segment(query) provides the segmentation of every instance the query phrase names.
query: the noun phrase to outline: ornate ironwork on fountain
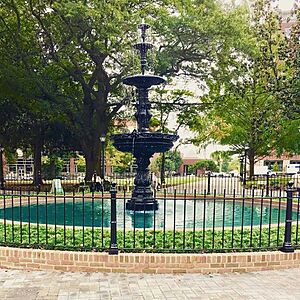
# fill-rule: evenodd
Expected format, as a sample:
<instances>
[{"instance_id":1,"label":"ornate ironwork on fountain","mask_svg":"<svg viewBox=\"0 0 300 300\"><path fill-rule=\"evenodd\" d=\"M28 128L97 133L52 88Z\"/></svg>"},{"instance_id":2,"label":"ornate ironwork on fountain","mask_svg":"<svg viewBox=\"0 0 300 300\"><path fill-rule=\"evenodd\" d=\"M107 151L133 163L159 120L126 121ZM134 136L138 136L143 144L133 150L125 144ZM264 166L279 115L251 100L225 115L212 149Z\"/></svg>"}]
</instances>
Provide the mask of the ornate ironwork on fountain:
<instances>
[{"instance_id":1,"label":"ornate ironwork on fountain","mask_svg":"<svg viewBox=\"0 0 300 300\"><path fill-rule=\"evenodd\" d=\"M158 209L157 201L153 197L153 192L151 188L151 182L149 174L149 170L148 167L150 163L150 157L153 155L143 155L136 157L137 169L137 174L134 181L134 185L135 185L133 190L131 199L126 203L126 208L132 210L149 210Z\"/></svg>"},{"instance_id":2,"label":"ornate ironwork on fountain","mask_svg":"<svg viewBox=\"0 0 300 300\"><path fill-rule=\"evenodd\" d=\"M148 98L148 90L143 88L140 88L138 92L138 98L139 100L136 105L137 111L135 114L136 119L138 124L138 130L144 132L149 131L149 125L152 115L150 112L151 105Z\"/></svg>"},{"instance_id":3,"label":"ornate ironwork on fountain","mask_svg":"<svg viewBox=\"0 0 300 300\"><path fill-rule=\"evenodd\" d=\"M151 107L149 100L149 89L154 85L158 85L165 82L163 77L152 75L145 75L145 70L147 59L147 51L154 46L150 43L146 42L146 31L150 26L144 22L138 26L141 31L141 42L132 46L140 52L141 68L141 75L130 76L123 79L124 84L137 87L138 92L137 101L135 105L137 109L135 116L138 125L138 129L129 134L116 134L111 137L115 147L122 152L131 152L136 159L137 165L137 173L134 182L134 187L131 198L126 204L127 209L139 211L146 210L158 210L158 204L154 198L149 173L150 159L154 153L161 152L165 152L172 148L173 142L179 139L177 135L149 131L149 125L152 115L150 111Z\"/></svg>"}]
</instances>

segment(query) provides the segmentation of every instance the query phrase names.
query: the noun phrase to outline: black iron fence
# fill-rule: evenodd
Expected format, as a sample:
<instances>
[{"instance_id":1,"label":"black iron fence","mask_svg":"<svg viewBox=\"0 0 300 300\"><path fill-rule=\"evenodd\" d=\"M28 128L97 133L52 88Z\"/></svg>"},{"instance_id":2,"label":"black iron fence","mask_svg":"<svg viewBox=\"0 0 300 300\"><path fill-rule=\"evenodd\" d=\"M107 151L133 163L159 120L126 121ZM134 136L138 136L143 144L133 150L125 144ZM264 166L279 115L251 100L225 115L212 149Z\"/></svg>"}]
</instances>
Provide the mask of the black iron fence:
<instances>
[{"instance_id":1,"label":"black iron fence","mask_svg":"<svg viewBox=\"0 0 300 300\"><path fill-rule=\"evenodd\" d=\"M255 175L250 178L242 178L238 176L233 176L223 173L207 173L209 174L191 175L180 175L178 176L169 174L163 180L158 176L152 174L152 186L160 195L165 189L168 196L171 195L176 191L182 193L185 191L190 194L196 190L198 194L211 194L215 189L218 194L222 194L225 188L227 195L233 195L233 192L238 195L245 193L251 196L254 189L254 194L259 196L262 190L264 190L265 195L273 194L273 195L286 188L289 181L293 181L295 187L300 187L300 177L298 174L292 175L285 174L273 176L269 175ZM119 191L121 190L132 191L134 184L135 173L112 174L106 175L104 179L96 175L86 183L83 172L74 175L62 176L57 178L65 192L92 191L110 190L111 183L115 182ZM53 179L42 179L42 183L35 184L32 177L13 177L6 176L2 185L5 190L18 190L48 192L53 191Z\"/></svg>"},{"instance_id":2,"label":"black iron fence","mask_svg":"<svg viewBox=\"0 0 300 300\"><path fill-rule=\"evenodd\" d=\"M281 189L274 190L270 189L268 195L265 189L261 189L259 195L253 188L250 195L245 188L240 194L234 189L228 194L225 188L220 194L217 189L205 190L199 194L195 188L192 194L185 189L173 190L172 194L165 188L154 193L159 205L158 210L148 211L126 210L126 203L131 197L131 192L125 189L119 192L113 183L111 191L89 192L82 191L59 194L46 192L32 193L23 190L13 191L3 190L0 194L0 244L5 245L58 249L108 251L112 254L117 254L119 250L126 251L173 252L216 252L276 249L282 248L286 251L291 251L299 246L299 202L300 196L294 187L289 186L287 192Z\"/></svg>"}]
</instances>

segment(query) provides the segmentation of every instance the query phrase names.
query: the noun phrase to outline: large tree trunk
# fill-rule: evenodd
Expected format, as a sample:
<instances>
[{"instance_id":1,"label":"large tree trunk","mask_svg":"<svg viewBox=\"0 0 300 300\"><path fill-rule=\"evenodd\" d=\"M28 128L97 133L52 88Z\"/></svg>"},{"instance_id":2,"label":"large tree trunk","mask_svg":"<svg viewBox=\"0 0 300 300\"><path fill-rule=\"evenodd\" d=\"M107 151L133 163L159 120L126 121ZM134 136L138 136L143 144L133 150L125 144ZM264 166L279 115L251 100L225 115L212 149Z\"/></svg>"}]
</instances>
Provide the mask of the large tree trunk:
<instances>
[{"instance_id":1,"label":"large tree trunk","mask_svg":"<svg viewBox=\"0 0 300 300\"><path fill-rule=\"evenodd\" d=\"M41 156L42 146L42 140L38 138L37 138L34 143L33 146L33 153L34 163L33 180L33 184L36 186L42 184L41 167L41 160L42 154Z\"/></svg>"},{"instance_id":2,"label":"large tree trunk","mask_svg":"<svg viewBox=\"0 0 300 300\"><path fill-rule=\"evenodd\" d=\"M84 137L81 142L83 152L85 156L86 168L85 181L91 181L95 172L99 176L101 176L101 144L100 137L104 135L105 136L108 131L109 121L107 113L108 113L101 105L94 111L94 105L91 107L86 107L86 113L84 119L88 129L85 139ZM105 103L104 99L102 102Z\"/></svg>"},{"instance_id":3,"label":"large tree trunk","mask_svg":"<svg viewBox=\"0 0 300 300\"><path fill-rule=\"evenodd\" d=\"M89 148L84 151L85 157L86 166L86 170L85 181L91 181L95 172L98 174L96 175L100 175L101 165L100 146L100 142L98 142L93 145L91 144Z\"/></svg>"}]
</instances>

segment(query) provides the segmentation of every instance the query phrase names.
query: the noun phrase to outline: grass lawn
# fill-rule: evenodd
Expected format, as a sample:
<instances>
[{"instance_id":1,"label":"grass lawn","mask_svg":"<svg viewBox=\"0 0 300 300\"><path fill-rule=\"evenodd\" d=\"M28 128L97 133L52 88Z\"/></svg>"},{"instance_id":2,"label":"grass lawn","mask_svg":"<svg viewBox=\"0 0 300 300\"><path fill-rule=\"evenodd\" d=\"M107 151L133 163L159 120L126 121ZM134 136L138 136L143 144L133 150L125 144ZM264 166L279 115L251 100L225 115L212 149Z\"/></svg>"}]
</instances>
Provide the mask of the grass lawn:
<instances>
[{"instance_id":1,"label":"grass lawn","mask_svg":"<svg viewBox=\"0 0 300 300\"><path fill-rule=\"evenodd\" d=\"M173 186L183 184L187 184L202 181L206 179L203 177L189 176L191 177L183 176L179 176L177 177L167 177L165 178L165 182L166 186ZM133 186L134 180L134 178L118 178L112 181L115 182L116 182L117 185L124 186ZM160 180L158 177L158 182L160 182Z\"/></svg>"}]
</instances>

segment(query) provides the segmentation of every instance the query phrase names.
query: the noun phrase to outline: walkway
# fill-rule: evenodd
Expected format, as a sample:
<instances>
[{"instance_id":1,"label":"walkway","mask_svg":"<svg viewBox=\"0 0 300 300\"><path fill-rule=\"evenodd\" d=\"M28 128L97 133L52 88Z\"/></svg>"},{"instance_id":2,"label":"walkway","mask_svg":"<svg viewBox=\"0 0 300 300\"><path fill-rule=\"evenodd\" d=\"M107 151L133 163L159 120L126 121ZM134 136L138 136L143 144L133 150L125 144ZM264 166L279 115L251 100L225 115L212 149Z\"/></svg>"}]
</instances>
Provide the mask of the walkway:
<instances>
[{"instance_id":1,"label":"walkway","mask_svg":"<svg viewBox=\"0 0 300 300\"><path fill-rule=\"evenodd\" d=\"M129 274L75 273L68 273L33 271L7 270L0 269L0 299L16 299L25 300L38 299L47 300L58 299L62 300L73 299L118 299L123 300L132 299L136 300L145 299L234 299L270 299L274 300L279 299L300 299L300 269L295 269L276 271L268 271L251 273L215 275L200 275L196 274L174 275Z\"/></svg>"}]
</instances>

